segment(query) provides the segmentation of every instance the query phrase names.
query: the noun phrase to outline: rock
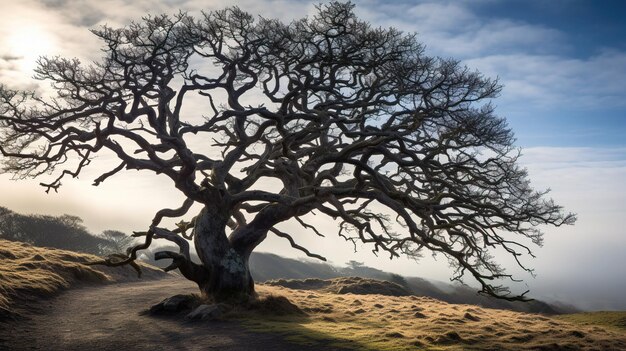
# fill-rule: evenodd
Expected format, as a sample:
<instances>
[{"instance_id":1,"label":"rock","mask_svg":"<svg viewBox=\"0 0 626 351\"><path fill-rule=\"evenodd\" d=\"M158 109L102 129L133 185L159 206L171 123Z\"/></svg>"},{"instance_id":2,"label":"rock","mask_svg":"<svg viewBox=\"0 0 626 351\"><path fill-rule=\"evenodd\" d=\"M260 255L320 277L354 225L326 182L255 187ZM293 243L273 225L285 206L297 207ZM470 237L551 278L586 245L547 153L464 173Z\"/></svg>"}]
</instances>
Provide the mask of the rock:
<instances>
[{"instance_id":1,"label":"rock","mask_svg":"<svg viewBox=\"0 0 626 351\"><path fill-rule=\"evenodd\" d=\"M177 295L170 297L151 307L149 311L152 314L172 313L176 313L185 310L192 309L194 302L194 297L190 295Z\"/></svg>"},{"instance_id":2,"label":"rock","mask_svg":"<svg viewBox=\"0 0 626 351\"><path fill-rule=\"evenodd\" d=\"M197 307L190 313L184 318L194 320L212 320L217 319L223 315L225 309L221 305L217 304L213 304L209 305L204 304Z\"/></svg>"},{"instance_id":3,"label":"rock","mask_svg":"<svg viewBox=\"0 0 626 351\"><path fill-rule=\"evenodd\" d=\"M428 317L424 314L418 311L414 313L414 317L417 318L426 318Z\"/></svg>"}]
</instances>

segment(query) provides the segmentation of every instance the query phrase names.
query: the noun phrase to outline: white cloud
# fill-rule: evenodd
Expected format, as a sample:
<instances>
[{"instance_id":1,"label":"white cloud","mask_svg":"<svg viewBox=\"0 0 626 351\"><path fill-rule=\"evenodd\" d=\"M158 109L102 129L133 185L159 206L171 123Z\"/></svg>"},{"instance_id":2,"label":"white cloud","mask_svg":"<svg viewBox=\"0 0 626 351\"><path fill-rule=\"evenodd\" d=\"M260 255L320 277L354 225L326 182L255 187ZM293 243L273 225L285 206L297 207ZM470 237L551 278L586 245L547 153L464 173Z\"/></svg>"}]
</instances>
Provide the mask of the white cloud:
<instances>
[{"instance_id":1,"label":"white cloud","mask_svg":"<svg viewBox=\"0 0 626 351\"><path fill-rule=\"evenodd\" d=\"M425 1L413 6L405 3L379 6L376 2L367 2L365 7L356 10L373 23L397 27L408 32L417 32L419 40L427 45L427 54L460 59L472 69L477 69L489 77L498 77L505 87L502 97L496 102L508 110L517 109L530 110L540 108L566 106L573 109L622 108L626 106L626 59L626 52L610 49L593 52L582 58L573 58L567 55L575 42L564 33L548 26L501 18L489 18L479 17L471 11L471 2Z\"/></svg>"},{"instance_id":2,"label":"white cloud","mask_svg":"<svg viewBox=\"0 0 626 351\"><path fill-rule=\"evenodd\" d=\"M626 53L617 51L605 51L597 55L584 59L567 58L550 55L530 55L523 53L504 55L493 55L466 60L465 63L489 76L499 76L505 87L502 98L499 102L518 107L554 107L558 106L571 109L614 108L621 108L626 107L626 85L622 83L626 80Z\"/></svg>"}]
</instances>

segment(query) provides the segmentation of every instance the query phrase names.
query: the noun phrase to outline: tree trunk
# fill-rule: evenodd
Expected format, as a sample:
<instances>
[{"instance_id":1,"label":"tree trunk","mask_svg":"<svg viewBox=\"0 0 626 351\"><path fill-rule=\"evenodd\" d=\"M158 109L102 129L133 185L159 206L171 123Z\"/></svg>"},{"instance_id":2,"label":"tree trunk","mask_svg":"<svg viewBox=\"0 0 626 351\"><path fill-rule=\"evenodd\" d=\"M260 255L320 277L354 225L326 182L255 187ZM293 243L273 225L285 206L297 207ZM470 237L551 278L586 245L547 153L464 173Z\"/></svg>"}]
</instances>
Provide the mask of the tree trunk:
<instances>
[{"instance_id":1,"label":"tree trunk","mask_svg":"<svg viewBox=\"0 0 626 351\"><path fill-rule=\"evenodd\" d=\"M249 270L248 261L249 255L241 254L241 251L231 245L225 231L228 218L228 213L216 203L205 206L197 217L194 229L194 241L197 252L207 273L197 282L203 295L219 301L228 300L246 300L255 294L254 289L254 283Z\"/></svg>"}]
</instances>

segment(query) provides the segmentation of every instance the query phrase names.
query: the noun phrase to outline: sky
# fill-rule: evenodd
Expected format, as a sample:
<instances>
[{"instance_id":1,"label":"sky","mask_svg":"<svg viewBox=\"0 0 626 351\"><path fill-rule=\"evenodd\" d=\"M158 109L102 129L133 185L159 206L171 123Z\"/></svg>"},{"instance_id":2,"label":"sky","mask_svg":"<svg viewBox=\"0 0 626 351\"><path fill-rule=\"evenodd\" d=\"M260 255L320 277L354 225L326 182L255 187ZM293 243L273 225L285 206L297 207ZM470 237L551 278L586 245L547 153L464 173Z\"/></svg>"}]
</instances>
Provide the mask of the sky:
<instances>
[{"instance_id":1,"label":"sky","mask_svg":"<svg viewBox=\"0 0 626 351\"><path fill-rule=\"evenodd\" d=\"M504 87L500 97L494 101L497 113L506 118L517 137L517 145L523 148L522 164L527 167L533 185L540 189L552 188L551 196L568 210L577 213L579 220L574 227L546 228L544 247L534 249L537 259L527 261L536 271L537 277L522 276L534 296L573 303L588 309L626 309L626 267L623 263L626 252L626 107L626 7L625 1L557 0L396 1L366 0L355 2L357 15L377 26L398 28L406 32L415 32L430 56L452 57L490 77L497 77ZM46 89L31 79L35 59L40 55L59 55L88 61L98 59L100 42L88 31L101 25L122 26L147 14L174 13L183 10L192 14L236 4L248 12L286 21L313 13L315 2L255 0L232 2L220 0L75 0L10 0L0 3L0 82L12 87ZM116 177L96 189L90 185L98 170L87 170L79 179L65 181L60 193L47 195L36 185L40 180L11 181L9 175L0 175L0 205L22 213L79 214L94 233L107 229L144 230L155 210L180 203L180 196L165 179L150 175L129 173L126 177ZM301 235L300 243L319 253L324 253L332 263L342 264L349 260L363 261L368 265L406 275L447 281L450 272L444 259L433 260L428 256L418 262L404 259L389 261L387 256L373 257L368 247L359 247L355 254L352 246L330 235L322 241L312 235ZM258 250L294 257L303 256L281 238L270 238ZM330 231L334 223L313 217L315 224Z\"/></svg>"}]
</instances>

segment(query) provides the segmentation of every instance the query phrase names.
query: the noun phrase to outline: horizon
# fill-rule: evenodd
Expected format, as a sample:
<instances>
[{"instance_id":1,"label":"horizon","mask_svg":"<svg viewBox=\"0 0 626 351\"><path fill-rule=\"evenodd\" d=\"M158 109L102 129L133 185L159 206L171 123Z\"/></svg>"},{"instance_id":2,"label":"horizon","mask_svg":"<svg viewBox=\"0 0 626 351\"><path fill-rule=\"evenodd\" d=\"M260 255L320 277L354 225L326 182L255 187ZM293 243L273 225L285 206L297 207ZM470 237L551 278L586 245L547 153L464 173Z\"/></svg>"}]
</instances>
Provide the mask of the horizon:
<instances>
[{"instance_id":1,"label":"horizon","mask_svg":"<svg viewBox=\"0 0 626 351\"><path fill-rule=\"evenodd\" d=\"M626 127L626 41L626 25L619 15L626 11L626 3L618 1L593 2L589 1L552 2L532 1L448 1L388 2L368 0L355 2L357 15L375 26L395 27L408 32L417 32L429 55L455 58L490 77L498 77L505 88L500 97L494 100L497 114L506 117L517 138L517 145L523 148L521 162L528 169L532 183L536 189L552 189L550 196L567 210L578 214L579 220L574 226L546 229L544 248L532 248L538 259L525 261L536 270L537 278L521 275L533 296L567 302L581 300L596 309L626 309L623 255L626 251L626 218ZM137 4L125 0L103 1L26 0L9 4L0 16L0 82L19 88L31 88L43 92L47 89L31 79L35 58L41 54L80 58L86 62L100 58L99 41L88 31L106 23L114 27L122 26L149 13L176 13L179 8L196 15L203 4L207 10L226 7L226 1L216 1L209 4L194 0L182 0L174 2L146 1ZM7 175L0 175L0 185L3 195L0 205L23 214L78 215L93 234L112 228L126 232L146 229L155 211L180 202L181 196L163 177L130 175L114 177L98 187L89 185L100 172L92 167L77 179L67 180L57 194L46 194L38 183L45 178L12 182ZM331 262L360 261L369 266L399 274L446 281L451 276L445 258L434 262L427 251L417 264L406 258L389 261L386 255L375 258L368 247L360 244L355 254L351 244L331 235L323 239L307 234L298 241L313 252L325 254ZM239 1L239 7L253 14L289 20L312 13L314 1ZM282 238L270 237L256 249L291 258L304 256ZM333 221L313 217L320 229L331 231ZM281 230L301 230L284 224Z\"/></svg>"}]
</instances>

